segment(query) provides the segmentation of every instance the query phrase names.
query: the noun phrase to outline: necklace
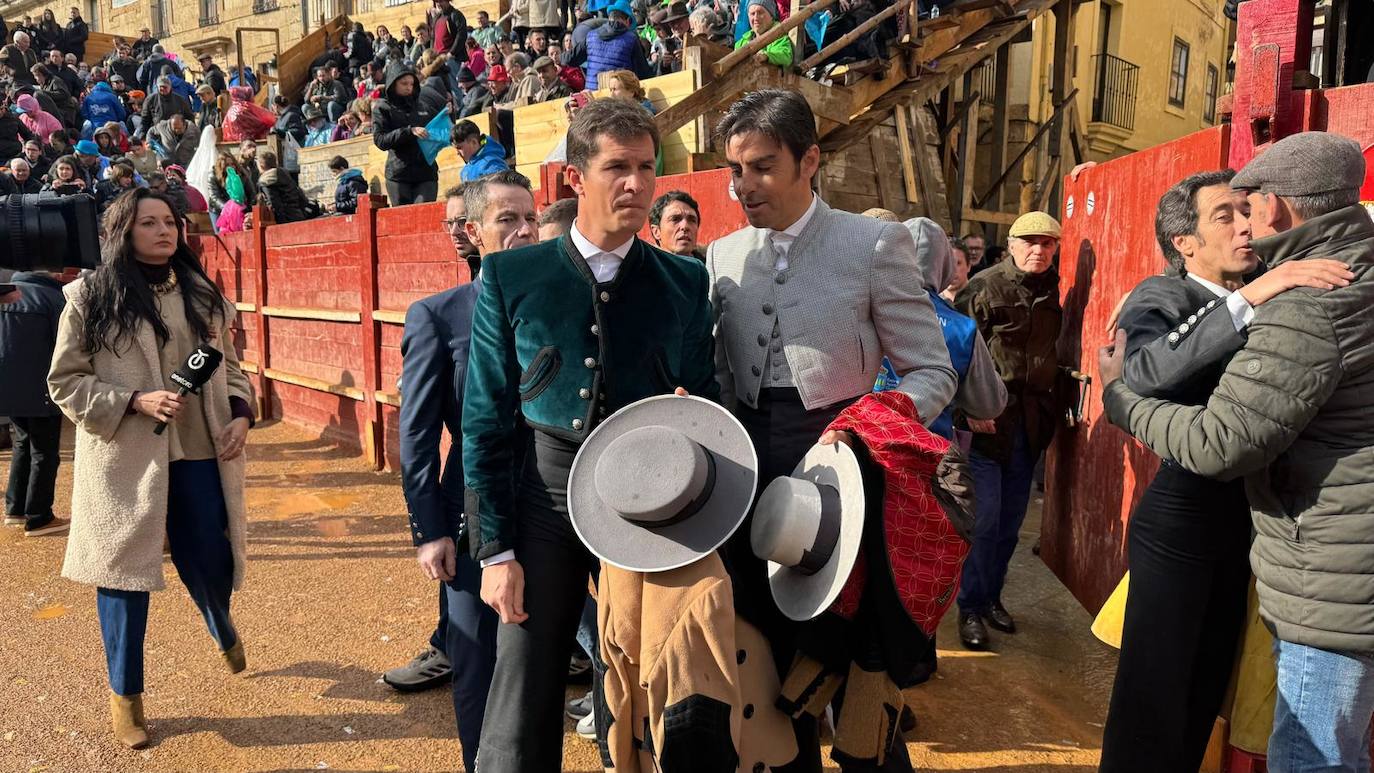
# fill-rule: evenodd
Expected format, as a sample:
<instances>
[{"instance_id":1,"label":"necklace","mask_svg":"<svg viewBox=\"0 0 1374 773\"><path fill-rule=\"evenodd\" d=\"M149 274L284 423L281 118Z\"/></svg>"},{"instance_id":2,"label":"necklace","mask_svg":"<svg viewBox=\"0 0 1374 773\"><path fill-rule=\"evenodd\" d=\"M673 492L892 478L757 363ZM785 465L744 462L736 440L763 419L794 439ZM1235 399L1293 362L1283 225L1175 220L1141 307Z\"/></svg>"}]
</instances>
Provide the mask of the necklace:
<instances>
[{"instance_id":1,"label":"necklace","mask_svg":"<svg viewBox=\"0 0 1374 773\"><path fill-rule=\"evenodd\" d=\"M149 285L151 289L157 296L165 295L173 291L178 285L177 274L173 271L169 271L167 279L159 283Z\"/></svg>"}]
</instances>

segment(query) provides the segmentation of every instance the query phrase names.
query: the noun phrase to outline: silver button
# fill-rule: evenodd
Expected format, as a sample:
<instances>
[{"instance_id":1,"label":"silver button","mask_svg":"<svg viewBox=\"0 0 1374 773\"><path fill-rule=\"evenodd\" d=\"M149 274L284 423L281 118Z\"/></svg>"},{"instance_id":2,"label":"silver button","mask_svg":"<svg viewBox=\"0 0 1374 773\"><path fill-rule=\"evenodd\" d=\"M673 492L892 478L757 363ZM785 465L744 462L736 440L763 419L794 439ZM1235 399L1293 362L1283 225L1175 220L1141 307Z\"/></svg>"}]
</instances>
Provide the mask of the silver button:
<instances>
[{"instance_id":1,"label":"silver button","mask_svg":"<svg viewBox=\"0 0 1374 773\"><path fill-rule=\"evenodd\" d=\"M781 343L775 343L772 347L772 352L776 353L780 353L782 349Z\"/></svg>"},{"instance_id":2,"label":"silver button","mask_svg":"<svg viewBox=\"0 0 1374 773\"><path fill-rule=\"evenodd\" d=\"M599 325L593 324L590 329L591 335L599 335Z\"/></svg>"},{"instance_id":3,"label":"silver button","mask_svg":"<svg viewBox=\"0 0 1374 773\"><path fill-rule=\"evenodd\" d=\"M1211 309L1214 308L1217 302L1216 300L1211 300L1213 301L1209 301L1207 305L1207 309Z\"/></svg>"},{"instance_id":4,"label":"silver button","mask_svg":"<svg viewBox=\"0 0 1374 773\"><path fill-rule=\"evenodd\" d=\"M780 338L780 330L775 326L770 336L774 339Z\"/></svg>"},{"instance_id":5,"label":"silver button","mask_svg":"<svg viewBox=\"0 0 1374 773\"><path fill-rule=\"evenodd\" d=\"M1190 329L1190 325L1185 322L1178 327L1178 332L1182 334L1186 334Z\"/></svg>"},{"instance_id":6,"label":"silver button","mask_svg":"<svg viewBox=\"0 0 1374 773\"><path fill-rule=\"evenodd\" d=\"M757 376L761 375L761 370L759 366L755 365L751 367L751 371L752 375Z\"/></svg>"},{"instance_id":7,"label":"silver button","mask_svg":"<svg viewBox=\"0 0 1374 773\"><path fill-rule=\"evenodd\" d=\"M595 368L597 364L596 359L589 357L584 360L584 365L588 368Z\"/></svg>"},{"instance_id":8,"label":"silver button","mask_svg":"<svg viewBox=\"0 0 1374 773\"><path fill-rule=\"evenodd\" d=\"M1168 341L1171 343L1177 343L1180 339L1180 335L1176 332L1171 332L1168 337Z\"/></svg>"},{"instance_id":9,"label":"silver button","mask_svg":"<svg viewBox=\"0 0 1374 773\"><path fill-rule=\"evenodd\" d=\"M1253 360L1246 364L1246 372L1250 375L1255 375L1259 373L1261 369L1261 363L1257 360Z\"/></svg>"},{"instance_id":10,"label":"silver button","mask_svg":"<svg viewBox=\"0 0 1374 773\"><path fill-rule=\"evenodd\" d=\"M583 399L591 399L591 393L589 389L585 388L581 388L579 391L579 396Z\"/></svg>"},{"instance_id":11,"label":"silver button","mask_svg":"<svg viewBox=\"0 0 1374 773\"><path fill-rule=\"evenodd\" d=\"M785 274L780 273L775 276L775 280L776 284L781 285L785 284L787 282L787 278Z\"/></svg>"},{"instance_id":12,"label":"silver button","mask_svg":"<svg viewBox=\"0 0 1374 773\"><path fill-rule=\"evenodd\" d=\"M776 381L780 381L780 374L779 374L775 372L772 376L772 380L776 382Z\"/></svg>"},{"instance_id":13,"label":"silver button","mask_svg":"<svg viewBox=\"0 0 1374 773\"><path fill-rule=\"evenodd\" d=\"M601 294L601 302L606 303L610 302L611 298L611 294L603 290Z\"/></svg>"},{"instance_id":14,"label":"silver button","mask_svg":"<svg viewBox=\"0 0 1374 773\"><path fill-rule=\"evenodd\" d=\"M774 307L770 304L765 303L762 307L762 312L766 315L770 315L774 312Z\"/></svg>"},{"instance_id":15,"label":"silver button","mask_svg":"<svg viewBox=\"0 0 1374 773\"><path fill-rule=\"evenodd\" d=\"M769 337L763 334L760 334L757 339L760 346L768 346Z\"/></svg>"},{"instance_id":16,"label":"silver button","mask_svg":"<svg viewBox=\"0 0 1374 773\"><path fill-rule=\"evenodd\" d=\"M1196 312L1196 316L1202 316L1207 312L1207 307L1204 306L1199 308Z\"/></svg>"},{"instance_id":17,"label":"silver button","mask_svg":"<svg viewBox=\"0 0 1374 773\"><path fill-rule=\"evenodd\" d=\"M575 430L579 430L583 429L584 423L582 419L574 419L571 424L572 428Z\"/></svg>"},{"instance_id":18,"label":"silver button","mask_svg":"<svg viewBox=\"0 0 1374 773\"><path fill-rule=\"evenodd\" d=\"M1196 323L1197 319L1197 315L1190 315L1187 320L1187 324L1192 325Z\"/></svg>"}]
</instances>

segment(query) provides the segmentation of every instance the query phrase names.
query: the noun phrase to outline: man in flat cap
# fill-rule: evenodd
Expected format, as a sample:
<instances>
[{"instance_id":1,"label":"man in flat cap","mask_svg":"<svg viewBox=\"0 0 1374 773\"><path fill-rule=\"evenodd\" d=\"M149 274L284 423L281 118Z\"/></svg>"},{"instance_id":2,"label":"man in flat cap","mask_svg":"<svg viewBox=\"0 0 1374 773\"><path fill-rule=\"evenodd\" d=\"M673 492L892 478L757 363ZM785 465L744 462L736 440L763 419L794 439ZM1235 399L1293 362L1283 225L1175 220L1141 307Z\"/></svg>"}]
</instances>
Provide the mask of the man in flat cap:
<instances>
[{"instance_id":1,"label":"man in flat cap","mask_svg":"<svg viewBox=\"0 0 1374 773\"><path fill-rule=\"evenodd\" d=\"M1200 475L1224 481L1244 476L1255 535L1250 552L1262 615L1276 637L1278 698L1268 757L1271 772L1367 769L1370 721L1374 711L1374 472L1374 315L1374 223L1357 200L1365 166L1357 143L1333 133L1309 132L1282 139L1248 165L1230 183L1248 194L1253 249L1271 269L1290 261L1329 258L1346 262L1355 279L1327 291L1309 288L1293 289L1256 308L1245 345L1231 360L1207 404L1191 406L1138 396L1121 379L1125 332L1099 355L1107 416L1170 461ZM1217 304L1202 314L1217 314L1226 304Z\"/></svg>"},{"instance_id":2,"label":"man in flat cap","mask_svg":"<svg viewBox=\"0 0 1374 773\"><path fill-rule=\"evenodd\" d=\"M1007 409L995 420L971 420L967 423L974 433L970 462L978 495L974 540L964 565L958 598L960 638L966 649L981 650L990 646L987 624L1007 634L1016 632L1014 620L1000 600L1007 572L1026 513L1036 462L1052 438L1060 409L1055 387L1059 376L1056 349L1062 320L1056 259L1061 225L1046 212L1029 212L1017 218L1010 230L1007 245L1010 257L974 277L955 298L954 305L977 323L1008 393Z\"/></svg>"}]
</instances>

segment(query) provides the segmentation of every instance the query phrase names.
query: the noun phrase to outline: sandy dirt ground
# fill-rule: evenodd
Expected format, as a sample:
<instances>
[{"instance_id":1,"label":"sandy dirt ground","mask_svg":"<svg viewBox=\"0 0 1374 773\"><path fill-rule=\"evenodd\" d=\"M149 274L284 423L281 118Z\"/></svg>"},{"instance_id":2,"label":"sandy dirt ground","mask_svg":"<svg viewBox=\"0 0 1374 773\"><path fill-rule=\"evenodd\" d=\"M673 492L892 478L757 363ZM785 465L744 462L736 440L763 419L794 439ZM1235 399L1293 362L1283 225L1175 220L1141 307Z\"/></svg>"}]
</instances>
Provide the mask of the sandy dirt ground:
<instances>
[{"instance_id":1,"label":"sandy dirt ground","mask_svg":"<svg viewBox=\"0 0 1374 773\"><path fill-rule=\"evenodd\" d=\"M229 675L168 560L167 591L153 595L146 653L146 708L154 744L143 751L127 751L109 739L106 678L92 589L59 578L65 537L26 538L12 526L0 535L0 773L95 773L103 771L461 771L448 691L398 695L377 680L382 671L406 661L422 648L435 621L437 590L415 567L397 475L373 472L351 454L287 424L256 429L250 437L248 482L250 563L245 587L234 598L234 618L246 645L249 669L239 676ZM938 675L922 689L918 729L907 741L918 770L1085 773L1095 770L1116 654L1090 637L1088 616L1030 551L1038 526L1038 506L1027 520L1004 599L1023 629L1016 636L996 636L992 653L971 653L960 650L952 613L938 636L943 647ZM576 737L567 726L564 771L600 771L594 745ZM59 483L59 511L67 514L72 471L68 441ZM8 474L10 452L0 452L0 481Z\"/></svg>"}]
</instances>

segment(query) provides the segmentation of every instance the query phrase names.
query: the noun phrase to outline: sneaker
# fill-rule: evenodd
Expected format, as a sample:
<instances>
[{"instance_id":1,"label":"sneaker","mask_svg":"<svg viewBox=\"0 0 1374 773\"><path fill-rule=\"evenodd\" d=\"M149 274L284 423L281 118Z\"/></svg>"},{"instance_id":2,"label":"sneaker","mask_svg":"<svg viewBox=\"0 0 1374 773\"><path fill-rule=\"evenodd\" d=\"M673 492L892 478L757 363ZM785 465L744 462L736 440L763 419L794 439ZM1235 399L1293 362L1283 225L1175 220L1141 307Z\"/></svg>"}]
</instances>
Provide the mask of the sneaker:
<instances>
[{"instance_id":1,"label":"sneaker","mask_svg":"<svg viewBox=\"0 0 1374 773\"><path fill-rule=\"evenodd\" d=\"M592 713L592 692L589 691L585 696L566 703L566 712L569 717L576 720L580 720Z\"/></svg>"},{"instance_id":2,"label":"sneaker","mask_svg":"<svg viewBox=\"0 0 1374 773\"><path fill-rule=\"evenodd\" d=\"M433 646L429 646L406 665L388 671L383 674L383 681L392 688L404 692L419 692L439 686L449 681L452 676L452 667L445 654Z\"/></svg>"},{"instance_id":3,"label":"sneaker","mask_svg":"<svg viewBox=\"0 0 1374 773\"><path fill-rule=\"evenodd\" d=\"M40 525L35 526L31 525L26 525L24 531L25 537L35 537L65 533L69 530L70 524L69 520L54 517Z\"/></svg>"},{"instance_id":4,"label":"sneaker","mask_svg":"<svg viewBox=\"0 0 1374 773\"><path fill-rule=\"evenodd\" d=\"M577 735L584 739L596 742L597 738L594 716L593 714L589 714L579 720L576 726L576 731Z\"/></svg>"},{"instance_id":5,"label":"sneaker","mask_svg":"<svg viewBox=\"0 0 1374 773\"><path fill-rule=\"evenodd\" d=\"M27 519L22 515L12 515L6 514L3 522L5 526L22 526L26 524Z\"/></svg>"},{"instance_id":6,"label":"sneaker","mask_svg":"<svg viewBox=\"0 0 1374 773\"><path fill-rule=\"evenodd\" d=\"M590 659L579 653L571 656L568 670L567 683L572 684L589 684L591 679L592 671L592 667Z\"/></svg>"}]
</instances>

